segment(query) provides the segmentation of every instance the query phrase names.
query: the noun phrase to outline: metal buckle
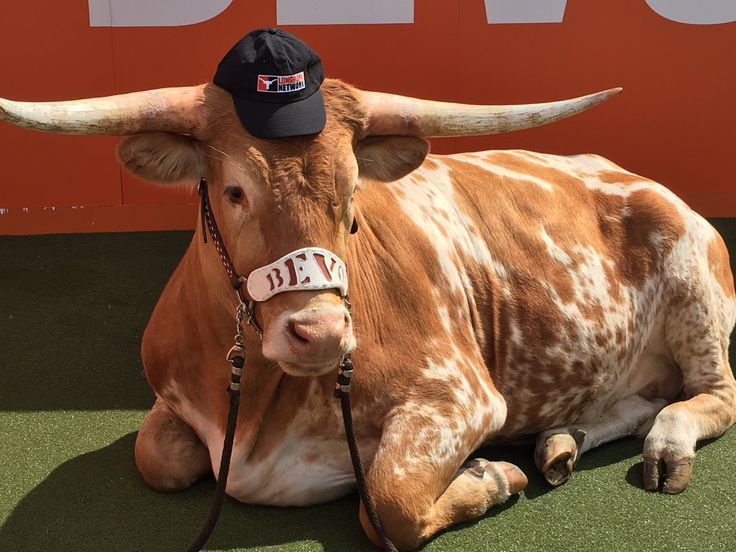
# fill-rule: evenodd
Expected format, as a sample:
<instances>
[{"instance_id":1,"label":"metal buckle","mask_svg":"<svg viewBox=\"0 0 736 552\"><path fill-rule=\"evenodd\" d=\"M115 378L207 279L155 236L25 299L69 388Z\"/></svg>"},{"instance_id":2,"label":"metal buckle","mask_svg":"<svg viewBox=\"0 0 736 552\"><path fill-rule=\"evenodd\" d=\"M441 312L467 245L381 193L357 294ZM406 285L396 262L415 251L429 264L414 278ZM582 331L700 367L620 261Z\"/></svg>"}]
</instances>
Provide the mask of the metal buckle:
<instances>
[{"instance_id":1,"label":"metal buckle","mask_svg":"<svg viewBox=\"0 0 736 552\"><path fill-rule=\"evenodd\" d=\"M351 381L354 369L352 361L349 355L343 359L340 365L337 377L334 394L336 398L340 398L344 394L349 394L351 386Z\"/></svg>"}]
</instances>

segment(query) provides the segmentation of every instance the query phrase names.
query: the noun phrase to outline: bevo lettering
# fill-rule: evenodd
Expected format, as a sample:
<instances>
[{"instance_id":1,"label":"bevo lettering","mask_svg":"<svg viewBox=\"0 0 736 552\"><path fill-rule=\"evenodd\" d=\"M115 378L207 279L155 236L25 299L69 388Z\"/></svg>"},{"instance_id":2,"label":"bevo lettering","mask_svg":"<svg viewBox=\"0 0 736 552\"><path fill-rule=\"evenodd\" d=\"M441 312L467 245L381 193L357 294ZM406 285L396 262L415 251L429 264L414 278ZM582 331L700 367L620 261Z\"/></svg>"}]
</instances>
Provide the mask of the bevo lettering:
<instances>
[{"instance_id":1,"label":"bevo lettering","mask_svg":"<svg viewBox=\"0 0 736 552\"><path fill-rule=\"evenodd\" d=\"M327 265L327 260L324 255L320 254L314 254L314 257L317 264L324 276L327 281L333 281L333 271L337 261L333 258L330 259L331 262L329 268Z\"/></svg>"},{"instance_id":2,"label":"bevo lettering","mask_svg":"<svg viewBox=\"0 0 736 552\"><path fill-rule=\"evenodd\" d=\"M485 0L486 15L488 24L551 23L559 23L563 21L566 4L566 0Z\"/></svg>"},{"instance_id":3,"label":"bevo lettering","mask_svg":"<svg viewBox=\"0 0 736 552\"><path fill-rule=\"evenodd\" d=\"M293 257L292 257L296 272L295 273L297 280L305 271L305 267L307 263L308 259L306 254L302 253ZM311 280L309 275L302 280L297 283L301 284L308 284ZM296 280L293 285L296 285Z\"/></svg>"},{"instance_id":4,"label":"bevo lettering","mask_svg":"<svg viewBox=\"0 0 736 552\"><path fill-rule=\"evenodd\" d=\"M284 282L280 269L274 267L267 276L270 284L270 292L283 286ZM278 281L275 284L273 276L275 276Z\"/></svg>"}]
</instances>

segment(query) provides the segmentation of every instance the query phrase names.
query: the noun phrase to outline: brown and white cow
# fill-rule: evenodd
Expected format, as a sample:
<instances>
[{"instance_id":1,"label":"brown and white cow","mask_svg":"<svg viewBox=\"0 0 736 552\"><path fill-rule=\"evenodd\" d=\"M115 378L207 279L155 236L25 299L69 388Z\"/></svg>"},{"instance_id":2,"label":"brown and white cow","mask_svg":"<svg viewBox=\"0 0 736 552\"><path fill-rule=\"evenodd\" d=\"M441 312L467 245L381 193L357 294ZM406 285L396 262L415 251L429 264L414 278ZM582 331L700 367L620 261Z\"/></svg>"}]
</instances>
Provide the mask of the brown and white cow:
<instances>
[{"instance_id":1,"label":"brown and white cow","mask_svg":"<svg viewBox=\"0 0 736 552\"><path fill-rule=\"evenodd\" d=\"M469 457L483 443L537 436L536 463L552 485L566 482L576 458L589 448L626 435L644 435L644 488L677 494L689 484L696 442L723 434L736 420L736 387L727 354L736 305L727 251L717 231L665 188L594 155L564 157L520 151L497 151L429 156L425 136L493 133L537 124L569 115L603 98L534 108L467 107L364 92L330 79L323 86L329 123L319 135L275 140L256 140L241 127L228 92L210 85L59 104L0 103L0 118L15 124L52 132L129 135L118 148L122 165L145 179L163 183L208 178L212 208L237 271L244 275L299 248L314 246L332 251L348 263L353 316L334 290L284 292L256 306L264 340L247 330L248 361L242 387L241 409L227 492L238 500L254 504L305 505L348 494L355 484L337 400L333 398L336 365L351 349L357 370L352 392L357 439L369 467L368 484L390 537L403 549L412 548L446 527L476 517L525 488L526 476L514 465ZM156 490L181 490L219 467L227 409L226 390L230 367L223 356L233 343L235 297L212 241L204 244L201 225L155 308L142 342L143 363L157 398L138 435L135 453L141 476ZM361 511L361 522L372 540L375 536ZM361 230L349 235L354 218Z\"/></svg>"}]
</instances>

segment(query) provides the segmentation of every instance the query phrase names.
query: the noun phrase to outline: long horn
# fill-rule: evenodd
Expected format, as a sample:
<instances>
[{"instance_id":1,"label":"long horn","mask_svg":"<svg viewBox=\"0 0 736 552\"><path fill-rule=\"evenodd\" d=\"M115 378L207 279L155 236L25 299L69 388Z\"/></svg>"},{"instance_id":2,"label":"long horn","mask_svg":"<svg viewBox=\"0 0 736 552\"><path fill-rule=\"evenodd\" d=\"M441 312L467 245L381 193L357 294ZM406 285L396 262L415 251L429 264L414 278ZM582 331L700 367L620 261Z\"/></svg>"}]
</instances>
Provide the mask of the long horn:
<instances>
[{"instance_id":1,"label":"long horn","mask_svg":"<svg viewBox=\"0 0 736 552\"><path fill-rule=\"evenodd\" d=\"M52 133L87 135L126 135L149 131L165 131L186 134L196 134L197 129L201 128L203 115L201 107L204 101L206 85L189 87L166 88L98 98L56 102L18 102L0 98L0 119L16 126Z\"/></svg>"},{"instance_id":2,"label":"long horn","mask_svg":"<svg viewBox=\"0 0 736 552\"><path fill-rule=\"evenodd\" d=\"M547 103L501 106L487 106L462 104L424 100L384 93L360 91L361 97L369 116L366 135L408 135L428 137L489 135L525 129L543 125L572 116L604 102L621 92L623 88L613 88L608 90L572 99Z\"/></svg>"}]
</instances>

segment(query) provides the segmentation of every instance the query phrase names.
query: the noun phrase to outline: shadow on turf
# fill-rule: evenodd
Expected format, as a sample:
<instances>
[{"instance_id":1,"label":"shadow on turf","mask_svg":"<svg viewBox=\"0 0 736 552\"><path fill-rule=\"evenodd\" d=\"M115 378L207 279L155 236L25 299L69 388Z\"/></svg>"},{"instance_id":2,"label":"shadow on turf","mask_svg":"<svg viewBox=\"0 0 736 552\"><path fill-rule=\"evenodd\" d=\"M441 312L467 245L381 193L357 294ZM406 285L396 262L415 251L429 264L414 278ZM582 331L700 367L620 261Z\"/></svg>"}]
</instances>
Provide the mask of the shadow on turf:
<instances>
[{"instance_id":1,"label":"shadow on turf","mask_svg":"<svg viewBox=\"0 0 736 552\"><path fill-rule=\"evenodd\" d=\"M135 468L133 458L134 432L107 447L72 459L55 470L20 502L0 529L0 551L37 552L43 550L58 552L110 552L138 550L168 552L186 549L199 531L209 510L214 488L214 479L208 479L183 492L168 494L156 493L144 485ZM245 506L229 499L226 503L216 530L204 550L217 549L225 550L283 545L299 540L299 551L311 550L371 552L375 551L362 532L357 518L358 496L352 495L324 505L305 508L278 508ZM312 549L305 546L309 540L316 541Z\"/></svg>"},{"instance_id":2,"label":"shadow on turf","mask_svg":"<svg viewBox=\"0 0 736 552\"><path fill-rule=\"evenodd\" d=\"M210 478L183 492L164 494L151 491L140 479L133 462L133 449L136 433L131 433L106 447L77 457L61 465L21 500L0 529L0 550L18 552L50 550L57 552L112 552L138 550L157 552L185 550L199 531L209 510L214 488L214 480ZM309 550L371 552L375 550L363 534L357 519L358 499L353 495L327 504L304 508L278 508L247 506L231 500L227 501L215 532L204 550L232 550L295 544L293 550L304 552ZM474 455L494 460L505 460L518 465L528 476L529 484L524 493L525 498L533 500L552 490L534 467L531 446L484 447ZM591 451L581 458L576 471L594 469L641 454L641 440L626 439ZM479 519L453 527L450 531L462 530L499 515L517 503L519 497L514 497L506 503L492 509ZM636 463L625 476L628 483L641 489L641 463Z\"/></svg>"},{"instance_id":3,"label":"shadow on turf","mask_svg":"<svg viewBox=\"0 0 736 552\"><path fill-rule=\"evenodd\" d=\"M141 336L154 305L191 239L192 232L142 232L138 233L31 236L4 236L0 238L0 282L0 335L4 338L0 351L0 408L7 411L149 409L153 402L153 396L145 381L139 355ZM736 219L709 219L723 236L731 251L736 251ZM732 367L736 368L736 342L731 342ZM732 267L736 260L736 255L731 255Z\"/></svg>"},{"instance_id":4,"label":"shadow on turf","mask_svg":"<svg viewBox=\"0 0 736 552\"><path fill-rule=\"evenodd\" d=\"M537 469L533 461L534 446L495 446L480 448L472 457L481 457L491 460L502 460L515 464L525 472L529 482L523 494L526 498L532 500L542 496L556 489L547 483ZM641 454L643 441L632 438L626 438L609 443L587 452L580 459L575 465L574 472L581 472L591 470L618 463Z\"/></svg>"},{"instance_id":5,"label":"shadow on turf","mask_svg":"<svg viewBox=\"0 0 736 552\"><path fill-rule=\"evenodd\" d=\"M0 549L16 552L36 552L40 550L52 550L56 552L120 552L133 550L162 551L185 550L199 531L209 510L214 490L214 480L210 478L183 492L164 494L151 491L141 480L134 465L133 450L136 434L132 433L106 447L77 457L61 465L21 500L0 529ZM371 552L375 550L363 533L357 518L358 498L352 495L327 504L304 508L279 508L249 506L227 500L216 529L204 550L227 550L286 545L297 542L299 551L309 550ZM492 447L479 450L476 455L516 463L529 475L531 489L539 496L546 484L534 469L530 447ZM461 530L498 515L517 503L518 495L476 520L453 527L450 531ZM306 541L316 541L311 549Z\"/></svg>"},{"instance_id":6,"label":"shadow on turf","mask_svg":"<svg viewBox=\"0 0 736 552\"><path fill-rule=\"evenodd\" d=\"M0 382L0 404L5 411L47 410L148 409L154 400L142 374L138 353L140 337L150 312L192 233L136 234L7 238L0 239L0 279L7 284L0 289L0 334L5 337L0 353L3 376ZM17 552L56 551L178 550L185 549L204 521L214 487L210 479L181 494L162 495L151 491L141 483L132 459L134 433L105 448L76 458L59 467L20 502L0 530L0 550ZM226 549L284 544L309 539L322 543L313 549L372 551L357 522L357 498L352 496L326 505L300 509L249 507L229 501L208 548ZM482 448L475 456L511 461L524 470L530 480L524 496L532 500L552 490L534 468L531 447ZM593 450L582 457L575 471L590 470L641 454L641 441L627 439ZM641 488L641 463L637 463L625 475L632 486ZM729 235L717 224L732 249L736 243L736 226L729 220ZM491 518L512 505L511 501L480 519ZM732 367L736 368L736 339L731 342Z\"/></svg>"}]
</instances>

